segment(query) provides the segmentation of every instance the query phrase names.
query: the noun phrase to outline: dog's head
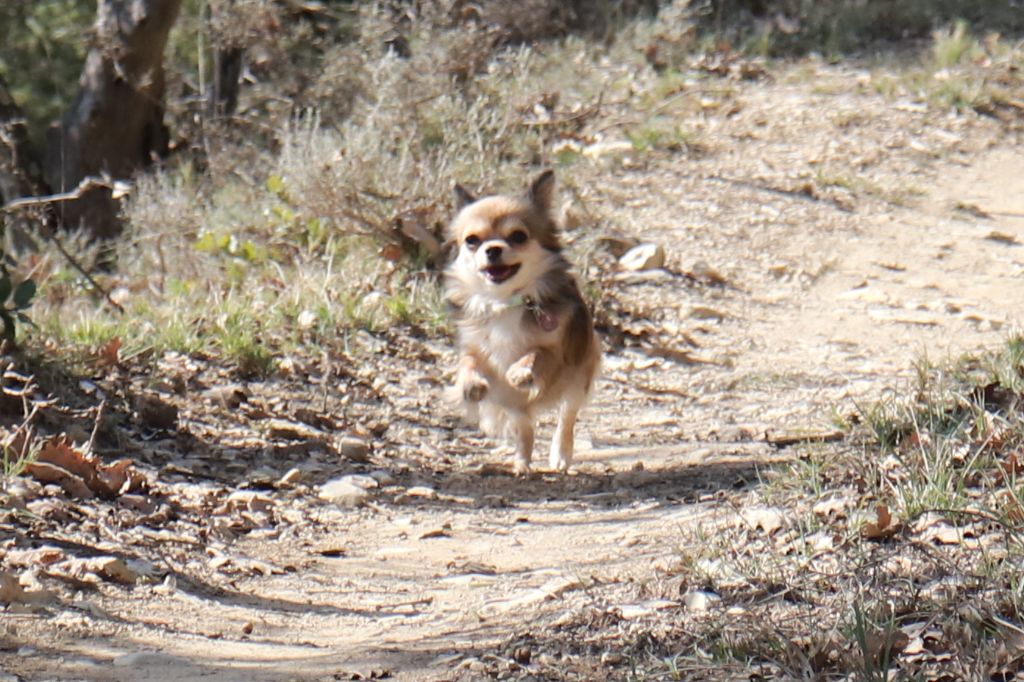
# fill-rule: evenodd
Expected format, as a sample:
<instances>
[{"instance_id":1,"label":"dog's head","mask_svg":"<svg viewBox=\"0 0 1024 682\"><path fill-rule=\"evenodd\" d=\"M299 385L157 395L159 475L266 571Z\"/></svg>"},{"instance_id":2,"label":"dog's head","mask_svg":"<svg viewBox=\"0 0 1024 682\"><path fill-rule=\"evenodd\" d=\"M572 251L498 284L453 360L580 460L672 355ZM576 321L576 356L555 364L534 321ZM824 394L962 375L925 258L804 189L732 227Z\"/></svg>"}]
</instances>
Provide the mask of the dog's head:
<instances>
[{"instance_id":1,"label":"dog's head","mask_svg":"<svg viewBox=\"0 0 1024 682\"><path fill-rule=\"evenodd\" d=\"M497 296L511 295L522 291L546 272L552 256L561 250L555 221L551 215L554 192L554 173L549 170L540 174L531 184L523 196L493 196L477 199L459 184L455 188L457 213L450 225L448 236L458 250L450 271L465 285L476 291L487 292Z\"/></svg>"}]
</instances>

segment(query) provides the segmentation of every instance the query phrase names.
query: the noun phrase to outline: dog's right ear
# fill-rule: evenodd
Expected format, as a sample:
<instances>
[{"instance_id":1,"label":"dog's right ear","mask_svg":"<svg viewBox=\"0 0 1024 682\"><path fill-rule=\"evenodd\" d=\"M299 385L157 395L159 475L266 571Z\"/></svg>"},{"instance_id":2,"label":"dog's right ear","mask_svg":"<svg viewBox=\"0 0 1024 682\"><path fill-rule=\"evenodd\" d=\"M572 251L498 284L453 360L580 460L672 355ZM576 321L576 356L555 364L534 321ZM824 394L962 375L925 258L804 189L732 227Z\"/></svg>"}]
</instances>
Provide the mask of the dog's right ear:
<instances>
[{"instance_id":1,"label":"dog's right ear","mask_svg":"<svg viewBox=\"0 0 1024 682\"><path fill-rule=\"evenodd\" d=\"M455 205L456 211L459 211L466 206L475 202L476 198L460 184L455 184L454 189Z\"/></svg>"}]
</instances>

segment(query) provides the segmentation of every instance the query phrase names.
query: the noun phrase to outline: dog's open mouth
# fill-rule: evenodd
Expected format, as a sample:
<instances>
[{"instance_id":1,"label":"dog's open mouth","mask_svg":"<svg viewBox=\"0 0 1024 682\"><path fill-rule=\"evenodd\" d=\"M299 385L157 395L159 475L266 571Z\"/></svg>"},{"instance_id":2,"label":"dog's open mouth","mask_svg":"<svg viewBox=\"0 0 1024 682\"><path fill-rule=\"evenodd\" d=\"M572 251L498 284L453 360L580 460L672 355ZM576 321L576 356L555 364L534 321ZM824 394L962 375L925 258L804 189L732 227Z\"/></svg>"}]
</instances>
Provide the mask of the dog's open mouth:
<instances>
[{"instance_id":1,"label":"dog's open mouth","mask_svg":"<svg viewBox=\"0 0 1024 682\"><path fill-rule=\"evenodd\" d=\"M506 265L492 265L485 267L482 271L487 279L494 283L502 283L513 277L520 270L520 264Z\"/></svg>"}]
</instances>

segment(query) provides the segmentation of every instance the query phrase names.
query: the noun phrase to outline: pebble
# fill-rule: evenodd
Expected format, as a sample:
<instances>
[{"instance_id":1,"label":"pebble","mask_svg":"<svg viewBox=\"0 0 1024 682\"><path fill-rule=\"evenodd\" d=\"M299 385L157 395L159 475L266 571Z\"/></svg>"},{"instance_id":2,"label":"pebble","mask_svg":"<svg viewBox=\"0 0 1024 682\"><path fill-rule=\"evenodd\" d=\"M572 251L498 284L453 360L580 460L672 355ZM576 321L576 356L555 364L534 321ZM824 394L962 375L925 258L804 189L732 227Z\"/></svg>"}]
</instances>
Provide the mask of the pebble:
<instances>
[{"instance_id":1,"label":"pebble","mask_svg":"<svg viewBox=\"0 0 1024 682\"><path fill-rule=\"evenodd\" d=\"M625 270L635 272L658 269L664 266L666 258L665 250L660 244L644 243L629 249L619 260L620 267Z\"/></svg>"},{"instance_id":2,"label":"pebble","mask_svg":"<svg viewBox=\"0 0 1024 682\"><path fill-rule=\"evenodd\" d=\"M268 433L270 437L291 440L324 440L324 432L318 429L303 423L282 419L270 419L267 423Z\"/></svg>"},{"instance_id":3,"label":"pebble","mask_svg":"<svg viewBox=\"0 0 1024 682\"><path fill-rule=\"evenodd\" d=\"M683 597L683 603L687 610L694 611L705 611L713 604L721 601L721 597L713 593L704 591L689 591Z\"/></svg>"},{"instance_id":4,"label":"pebble","mask_svg":"<svg viewBox=\"0 0 1024 682\"><path fill-rule=\"evenodd\" d=\"M347 476L328 481L321 485L318 492L319 498L343 507L358 507L366 503L370 495L367 489L354 483Z\"/></svg>"},{"instance_id":5,"label":"pebble","mask_svg":"<svg viewBox=\"0 0 1024 682\"><path fill-rule=\"evenodd\" d=\"M653 614L657 611L677 607L678 603L674 601L656 599L633 604L627 604L616 607L621 617L626 620L636 619L648 616Z\"/></svg>"},{"instance_id":6,"label":"pebble","mask_svg":"<svg viewBox=\"0 0 1024 682\"><path fill-rule=\"evenodd\" d=\"M615 652L604 652L600 659L603 664L613 666L619 665L625 660L622 654Z\"/></svg>"},{"instance_id":7,"label":"pebble","mask_svg":"<svg viewBox=\"0 0 1024 682\"><path fill-rule=\"evenodd\" d=\"M295 467L287 472L277 480L274 484L276 488L282 488L293 487L299 483L303 477L303 473L299 468Z\"/></svg>"},{"instance_id":8,"label":"pebble","mask_svg":"<svg viewBox=\"0 0 1024 682\"><path fill-rule=\"evenodd\" d=\"M406 490L404 494L409 497L419 497L427 499L436 499L438 496L437 492L432 488L425 486L414 486Z\"/></svg>"},{"instance_id":9,"label":"pebble","mask_svg":"<svg viewBox=\"0 0 1024 682\"><path fill-rule=\"evenodd\" d=\"M365 463L368 459L370 448L369 444L364 440L358 437L352 436L346 436L341 439L340 446L340 453L342 457L348 460L359 463Z\"/></svg>"},{"instance_id":10,"label":"pebble","mask_svg":"<svg viewBox=\"0 0 1024 682\"><path fill-rule=\"evenodd\" d=\"M368 475L373 478L381 486L387 486L395 483L395 479L393 475L386 470L375 470Z\"/></svg>"}]
</instances>

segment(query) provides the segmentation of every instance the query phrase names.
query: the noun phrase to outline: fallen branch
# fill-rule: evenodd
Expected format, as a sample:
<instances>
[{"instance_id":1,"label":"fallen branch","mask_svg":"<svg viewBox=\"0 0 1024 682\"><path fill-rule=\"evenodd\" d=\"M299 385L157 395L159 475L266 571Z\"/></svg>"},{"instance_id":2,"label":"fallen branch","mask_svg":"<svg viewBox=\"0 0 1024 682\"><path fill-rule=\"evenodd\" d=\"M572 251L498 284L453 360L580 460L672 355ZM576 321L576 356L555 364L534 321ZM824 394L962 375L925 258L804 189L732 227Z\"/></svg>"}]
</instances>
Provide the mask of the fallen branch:
<instances>
[{"instance_id":1,"label":"fallen branch","mask_svg":"<svg viewBox=\"0 0 1024 682\"><path fill-rule=\"evenodd\" d=\"M127 192L127 184L122 181L113 181L107 178L88 176L81 180L77 186L72 190L65 192L41 196L24 197L13 200L3 205L0 209L5 212L12 212L35 206L47 205L80 199L85 193L91 190L101 188L111 189L116 199L122 196Z\"/></svg>"},{"instance_id":2,"label":"fallen branch","mask_svg":"<svg viewBox=\"0 0 1024 682\"><path fill-rule=\"evenodd\" d=\"M814 443L823 443L834 442L842 440L845 436L844 432L840 430L832 430L828 431L814 431L771 433L766 434L765 440L770 444L777 448L781 448L799 444Z\"/></svg>"}]
</instances>

